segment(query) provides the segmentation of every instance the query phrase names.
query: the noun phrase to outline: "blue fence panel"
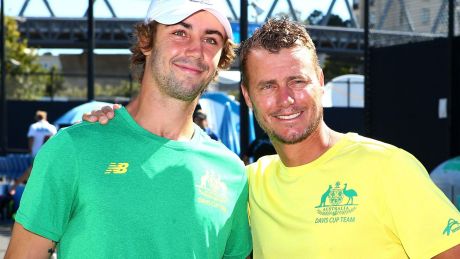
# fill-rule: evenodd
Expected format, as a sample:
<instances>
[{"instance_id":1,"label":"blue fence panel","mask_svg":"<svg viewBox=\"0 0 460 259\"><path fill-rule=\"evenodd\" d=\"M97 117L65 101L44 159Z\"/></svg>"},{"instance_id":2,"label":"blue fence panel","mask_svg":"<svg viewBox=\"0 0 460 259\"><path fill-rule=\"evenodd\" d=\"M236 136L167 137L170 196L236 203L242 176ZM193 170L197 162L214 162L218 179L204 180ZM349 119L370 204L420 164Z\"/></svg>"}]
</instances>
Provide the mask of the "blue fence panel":
<instances>
[{"instance_id":1,"label":"blue fence panel","mask_svg":"<svg viewBox=\"0 0 460 259\"><path fill-rule=\"evenodd\" d=\"M8 154L7 156L1 157L0 158L0 176L6 177L10 179L14 179L22 175L22 174L32 163L32 156L29 154Z\"/></svg>"}]
</instances>

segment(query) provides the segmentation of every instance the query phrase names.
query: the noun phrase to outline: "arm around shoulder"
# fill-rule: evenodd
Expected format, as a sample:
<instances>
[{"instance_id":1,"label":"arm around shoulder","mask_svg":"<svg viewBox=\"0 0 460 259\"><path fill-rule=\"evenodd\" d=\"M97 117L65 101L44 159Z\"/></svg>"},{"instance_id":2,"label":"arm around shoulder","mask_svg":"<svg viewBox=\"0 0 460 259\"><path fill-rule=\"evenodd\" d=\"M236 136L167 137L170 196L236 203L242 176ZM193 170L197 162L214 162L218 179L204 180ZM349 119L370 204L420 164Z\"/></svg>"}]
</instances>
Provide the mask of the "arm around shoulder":
<instances>
[{"instance_id":1,"label":"arm around shoulder","mask_svg":"<svg viewBox=\"0 0 460 259\"><path fill-rule=\"evenodd\" d=\"M5 255L5 259L14 259L18 258L25 259L31 259L50 258L55 248L55 244L53 241L33 233L27 230L19 223L15 223L13 230L12 237Z\"/></svg>"}]
</instances>

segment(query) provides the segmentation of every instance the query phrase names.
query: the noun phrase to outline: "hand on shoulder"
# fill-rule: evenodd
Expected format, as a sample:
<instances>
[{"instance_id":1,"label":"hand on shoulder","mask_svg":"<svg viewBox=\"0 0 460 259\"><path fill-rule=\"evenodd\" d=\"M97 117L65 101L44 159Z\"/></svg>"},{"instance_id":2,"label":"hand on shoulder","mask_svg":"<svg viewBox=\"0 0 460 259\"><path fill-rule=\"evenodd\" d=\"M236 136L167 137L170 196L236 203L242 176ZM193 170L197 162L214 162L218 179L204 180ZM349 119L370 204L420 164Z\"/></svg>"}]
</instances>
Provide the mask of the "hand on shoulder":
<instances>
[{"instance_id":1,"label":"hand on shoulder","mask_svg":"<svg viewBox=\"0 0 460 259\"><path fill-rule=\"evenodd\" d=\"M114 111L121 108L121 105L117 104L115 104L111 107L109 106L105 106L99 110L93 110L93 111L89 113L85 113L82 117L83 121L92 122L98 122L103 125L107 124L110 120L114 118Z\"/></svg>"}]
</instances>

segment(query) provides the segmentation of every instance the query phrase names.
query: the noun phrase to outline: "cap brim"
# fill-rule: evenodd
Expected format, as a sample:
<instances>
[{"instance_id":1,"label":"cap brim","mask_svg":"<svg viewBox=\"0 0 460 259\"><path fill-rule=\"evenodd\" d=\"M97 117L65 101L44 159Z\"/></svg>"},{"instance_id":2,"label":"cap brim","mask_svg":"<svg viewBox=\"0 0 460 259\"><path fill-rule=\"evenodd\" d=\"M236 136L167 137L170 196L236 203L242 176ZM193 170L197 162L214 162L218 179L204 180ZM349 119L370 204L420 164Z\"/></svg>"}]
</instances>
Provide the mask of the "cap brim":
<instances>
[{"instance_id":1,"label":"cap brim","mask_svg":"<svg viewBox=\"0 0 460 259\"><path fill-rule=\"evenodd\" d=\"M193 6L181 8L178 8L172 11L164 12L166 11L160 11L150 15L145 19L145 23L148 23L154 20L162 24L170 25L178 23L184 20L195 13L199 11L204 10L209 12L215 16L223 26L228 38L233 40L233 36L231 26L227 18L228 17L223 16L222 13L213 8L204 8L201 6L193 5ZM154 18L150 18L149 16L154 16Z\"/></svg>"}]
</instances>

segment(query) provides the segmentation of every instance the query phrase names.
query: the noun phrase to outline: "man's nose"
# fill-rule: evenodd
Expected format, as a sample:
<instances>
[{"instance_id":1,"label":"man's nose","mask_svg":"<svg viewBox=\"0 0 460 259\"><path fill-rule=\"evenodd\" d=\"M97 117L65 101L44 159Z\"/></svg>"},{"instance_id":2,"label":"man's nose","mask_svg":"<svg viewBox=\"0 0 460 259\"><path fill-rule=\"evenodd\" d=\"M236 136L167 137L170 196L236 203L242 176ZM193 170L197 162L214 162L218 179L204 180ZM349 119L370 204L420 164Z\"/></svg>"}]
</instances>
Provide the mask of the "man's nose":
<instances>
[{"instance_id":1,"label":"man's nose","mask_svg":"<svg viewBox=\"0 0 460 259\"><path fill-rule=\"evenodd\" d=\"M293 104L295 103L294 93L293 92L291 88L286 86L283 86L279 88L278 95L278 100L282 107L288 107Z\"/></svg>"},{"instance_id":2,"label":"man's nose","mask_svg":"<svg viewBox=\"0 0 460 259\"><path fill-rule=\"evenodd\" d=\"M192 57L199 59L203 58L203 43L201 39L196 37L192 37L190 40L186 50L186 55Z\"/></svg>"}]
</instances>

